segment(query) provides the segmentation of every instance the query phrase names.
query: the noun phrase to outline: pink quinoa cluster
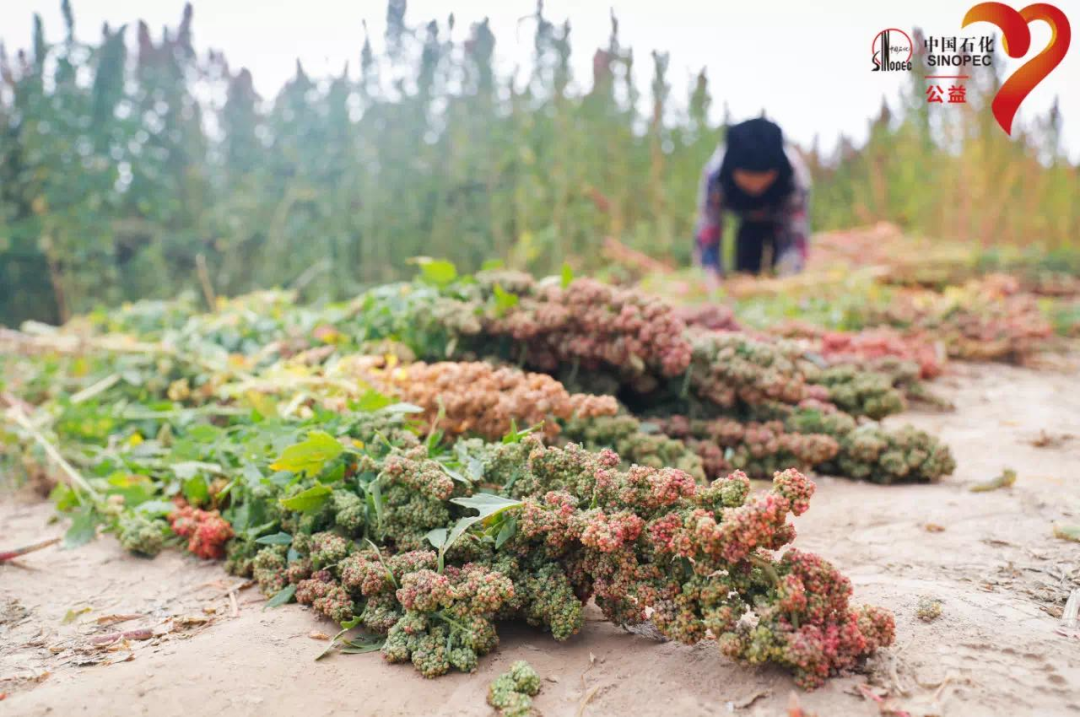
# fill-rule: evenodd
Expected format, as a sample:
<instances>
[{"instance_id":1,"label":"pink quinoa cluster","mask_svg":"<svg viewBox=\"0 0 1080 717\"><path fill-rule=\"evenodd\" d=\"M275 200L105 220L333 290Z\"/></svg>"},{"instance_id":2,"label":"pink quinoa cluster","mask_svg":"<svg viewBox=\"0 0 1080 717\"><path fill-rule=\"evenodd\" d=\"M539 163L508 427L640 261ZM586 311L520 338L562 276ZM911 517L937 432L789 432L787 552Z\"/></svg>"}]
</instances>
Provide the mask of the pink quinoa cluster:
<instances>
[{"instance_id":1,"label":"pink quinoa cluster","mask_svg":"<svg viewBox=\"0 0 1080 717\"><path fill-rule=\"evenodd\" d=\"M207 511L193 507L182 501L177 501L177 510L169 514L168 519L173 531L179 536L188 539L187 550L203 559L221 560L225 558L226 544L234 535L232 527L220 514L217 510Z\"/></svg>"}]
</instances>

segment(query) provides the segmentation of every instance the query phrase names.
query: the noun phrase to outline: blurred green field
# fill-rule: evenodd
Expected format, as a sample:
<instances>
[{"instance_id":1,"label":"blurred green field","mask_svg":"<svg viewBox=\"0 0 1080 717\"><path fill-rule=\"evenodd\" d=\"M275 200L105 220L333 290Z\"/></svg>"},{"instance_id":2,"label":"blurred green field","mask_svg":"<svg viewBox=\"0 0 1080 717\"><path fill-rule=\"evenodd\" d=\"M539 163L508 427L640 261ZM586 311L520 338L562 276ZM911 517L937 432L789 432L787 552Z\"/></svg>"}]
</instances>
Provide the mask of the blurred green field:
<instances>
[{"instance_id":1,"label":"blurred green field","mask_svg":"<svg viewBox=\"0 0 1080 717\"><path fill-rule=\"evenodd\" d=\"M225 296L273 286L298 286L307 299L345 298L370 285L407 275L406 260L416 255L446 256L468 271L495 257L514 267L548 274L567 262L588 273L609 263L601 249L607 237L673 265L689 266L696 187L701 167L724 133L712 109L723 101L702 72L688 97L672 97L667 52L644 59L620 42L615 21L608 46L596 50L593 77L571 76L571 48L569 23L556 25L538 9L529 26L535 30L533 65L515 79L494 62L496 39L485 22L471 24L467 42L451 41L445 23L404 16L404 2L390 1L386 37L358 40L359 68L334 77L312 78L298 65L295 77L274 97L257 97L249 72L196 45L197 23L188 7L177 26L158 36L145 25L106 29L98 42L82 43L72 35L78 8L64 0L67 28L37 26L28 48L0 58L0 323L14 325L27 318L56 322L93 307L209 286ZM815 230L839 229L888 219L909 233L990 250L1017 245L1042 253L1075 247L1080 231L1080 175L1061 150L1061 116L1056 110L1007 137L984 107L1002 81L996 75L972 78L967 105L930 108L923 98L924 70L916 67L908 91L884 104L862 147L842 137L834 154L803 147L816 182L811 208ZM654 76L648 88L636 86L631 66L651 61Z\"/></svg>"}]
</instances>

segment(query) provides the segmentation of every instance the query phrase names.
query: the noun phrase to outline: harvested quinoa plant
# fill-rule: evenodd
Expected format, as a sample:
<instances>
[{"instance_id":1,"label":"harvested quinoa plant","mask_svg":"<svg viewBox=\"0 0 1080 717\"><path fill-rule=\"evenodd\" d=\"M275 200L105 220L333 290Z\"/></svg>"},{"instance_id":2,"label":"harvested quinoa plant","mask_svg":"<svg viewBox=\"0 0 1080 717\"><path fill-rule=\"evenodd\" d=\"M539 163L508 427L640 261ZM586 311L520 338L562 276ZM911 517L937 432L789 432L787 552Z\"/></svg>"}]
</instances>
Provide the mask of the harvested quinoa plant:
<instances>
[{"instance_id":1,"label":"harvested quinoa plant","mask_svg":"<svg viewBox=\"0 0 1080 717\"><path fill-rule=\"evenodd\" d=\"M497 645L496 622L521 618L563 641L582 629L584 604L592 598L611 622L629 626L649 620L668 638L694 644L711 632L726 655L752 662L771 661L791 667L802 685L811 686L893 639L891 616L874 608L849 608L850 583L819 557L790 550L779 560L770 552L785 547L795 536L785 516L806 511L815 486L795 469L776 473L771 493L751 497L748 477L738 472L704 485L680 469L636 465L624 470L614 451L591 452L576 445L548 447L533 435L504 443L468 442L454 462L474 462L486 485L504 486L497 494L478 492L475 483L453 481L417 448L387 454L367 490L385 497L379 541L364 547L330 532L292 535L289 555L279 546L267 546L253 558L253 573L266 593L275 595L294 586L296 600L337 622L358 626L385 638L381 649L387 661L410 662L427 677L475 669L479 659Z\"/></svg>"},{"instance_id":2,"label":"harvested quinoa plant","mask_svg":"<svg viewBox=\"0 0 1080 717\"><path fill-rule=\"evenodd\" d=\"M901 293L872 319L877 323L885 323L905 328L909 334L933 337L941 341L950 357L980 361L1005 361L1021 363L1044 346L1054 330L1041 311L1034 296L1021 292L1019 282L1010 276L988 275L941 295L912 292Z\"/></svg>"},{"instance_id":3,"label":"harvested quinoa plant","mask_svg":"<svg viewBox=\"0 0 1080 717\"><path fill-rule=\"evenodd\" d=\"M682 440L700 455L707 476L713 480L733 470L740 470L755 478L765 478L782 469L792 467L807 471L834 458L839 450L839 445L833 437L821 434L789 432L782 421L752 422L743 423L732 419L688 419L682 415L654 420L664 433Z\"/></svg>"},{"instance_id":4,"label":"harvested quinoa plant","mask_svg":"<svg viewBox=\"0 0 1080 717\"><path fill-rule=\"evenodd\" d=\"M605 366L633 376L654 371L663 376L675 376L684 372L690 360L690 348L683 335L684 325L669 305L634 291L612 287L590 279L576 279L564 287L556 285L537 285L521 297L514 307L504 312L489 312L485 321L485 332L492 336L509 336L524 345L523 355L528 364L550 372L562 364L576 363L587 369Z\"/></svg>"},{"instance_id":5,"label":"harvested quinoa plant","mask_svg":"<svg viewBox=\"0 0 1080 717\"><path fill-rule=\"evenodd\" d=\"M510 432L514 425L528 426L542 424L546 433L552 437L560 431L557 419L569 419L575 416L585 419L597 416L613 415L618 409L612 397L568 393L558 381L544 374L530 373L507 367L497 367L481 362L444 362L432 364L418 363L406 365L378 366L379 360L355 360L352 373L386 394L424 408L423 420L426 424L454 435L475 434L494 440Z\"/></svg>"},{"instance_id":6,"label":"harvested quinoa plant","mask_svg":"<svg viewBox=\"0 0 1080 717\"><path fill-rule=\"evenodd\" d=\"M535 447L529 456L529 476L515 484L515 493L524 498L516 534L505 543L510 552L538 553L562 560L580 595L591 595L609 620L625 626L644 622L651 607L653 624L669 638L689 643L698 642L709 629L727 655L750 661L771 660L795 669L800 684L816 686L832 671L851 665L859 656L893 641L892 617L876 608L849 609L850 583L819 557L790 551L780 562L759 551L780 549L795 537L786 514L799 515L808 508L814 484L793 469L776 475L772 492L751 499L748 479L740 472L700 487L683 471L639 467L618 471L618 456L609 450L593 454L571 445L564 449ZM813 584L813 600L805 589Z\"/></svg>"},{"instance_id":7,"label":"harvested quinoa plant","mask_svg":"<svg viewBox=\"0 0 1080 717\"><path fill-rule=\"evenodd\" d=\"M182 538L188 538L187 550L202 559L225 559L226 544L234 535L231 525L223 519L217 510L207 511L192 507L183 501L177 501L177 510L169 514L168 519L174 533Z\"/></svg>"},{"instance_id":8,"label":"harvested quinoa plant","mask_svg":"<svg viewBox=\"0 0 1080 717\"><path fill-rule=\"evenodd\" d=\"M770 342L752 339L743 334L696 331L691 333L692 359L690 371L691 383L697 396L725 409L735 409L769 402L796 405L809 398L827 399L827 392L824 388L814 389L807 380L800 365L802 351L797 345L789 342Z\"/></svg>"},{"instance_id":9,"label":"harvested quinoa plant","mask_svg":"<svg viewBox=\"0 0 1080 717\"><path fill-rule=\"evenodd\" d=\"M928 596L921 596L918 601L916 609L916 616L921 620L925 622L931 622L937 619L942 613L942 602L935 598Z\"/></svg>"},{"instance_id":10,"label":"harvested quinoa plant","mask_svg":"<svg viewBox=\"0 0 1080 717\"><path fill-rule=\"evenodd\" d=\"M718 331L738 331L740 327L731 308L722 304L714 303L706 303L693 306L680 306L675 309L676 315L689 327L694 327Z\"/></svg>"},{"instance_id":11,"label":"harvested quinoa plant","mask_svg":"<svg viewBox=\"0 0 1080 717\"><path fill-rule=\"evenodd\" d=\"M539 676L527 661L517 661L511 665L510 670L498 676L489 687L487 699L489 705L499 710L504 717L525 717L531 713L531 698L538 694L541 686Z\"/></svg>"},{"instance_id":12,"label":"harvested quinoa plant","mask_svg":"<svg viewBox=\"0 0 1080 717\"><path fill-rule=\"evenodd\" d=\"M813 378L813 382L828 389L827 400L842 410L855 416L865 416L876 420L905 410L905 403L903 397L893 386L893 381L889 376L879 373L860 370L850 364L826 369Z\"/></svg>"},{"instance_id":13,"label":"harvested quinoa plant","mask_svg":"<svg viewBox=\"0 0 1080 717\"><path fill-rule=\"evenodd\" d=\"M130 550L150 555L173 543L257 582L273 607L294 601L343 628L329 647L346 653L378 650L389 662L409 662L426 677L472 670L497 646L500 621L522 621L562 642L586 629L585 606L593 600L608 620L627 627L648 622L667 638L690 644L711 638L732 659L785 665L809 689L893 640L892 616L880 609L850 605L851 584L823 558L789 547L796 534L788 518L806 511L815 486L801 471L828 470L880 482L935 479L952 468L947 449L913 428L889 431L859 420L892 412L902 404L894 374L816 363L798 342L685 326L672 305L586 279L541 280L508 270L461 277L430 267L417 281L373 289L344 307L296 308L288 294L268 293L221 301L215 314L201 314L193 302L148 302L40 337L15 331L12 390L38 421L16 425L22 455L52 469L67 454L55 498L73 516L71 541L90 540L102 527ZM507 714L526 714L536 675L517 667L491 698ZM773 480L771 490L752 495L749 476ZM567 384L603 388L600 396L572 393Z\"/></svg>"},{"instance_id":14,"label":"harvested quinoa plant","mask_svg":"<svg viewBox=\"0 0 1080 717\"><path fill-rule=\"evenodd\" d=\"M840 446L835 458L822 464L819 469L823 472L885 484L896 482L934 482L955 471L955 462L948 447L926 432L910 426L889 430L875 423L859 425L847 414L816 409L801 409L792 413L786 421L787 428L796 432L834 436Z\"/></svg>"},{"instance_id":15,"label":"harvested quinoa plant","mask_svg":"<svg viewBox=\"0 0 1080 717\"><path fill-rule=\"evenodd\" d=\"M610 448L617 452L626 464L635 464L659 468L667 466L685 471L700 481L707 475L701 458L692 448L662 432L664 428L662 423L657 421L645 424L627 413L616 416L605 416L589 418L576 417L566 423L561 434L562 439L580 444L592 450Z\"/></svg>"},{"instance_id":16,"label":"harvested quinoa plant","mask_svg":"<svg viewBox=\"0 0 1080 717\"><path fill-rule=\"evenodd\" d=\"M943 347L922 337L907 335L896 329L888 327L875 327L853 332L828 331L801 321L789 321L770 328L770 334L801 340L807 344L808 350L823 357L830 364L852 364L874 369L882 362L895 361L911 363L916 366L918 379L931 379L943 373L945 359Z\"/></svg>"}]
</instances>

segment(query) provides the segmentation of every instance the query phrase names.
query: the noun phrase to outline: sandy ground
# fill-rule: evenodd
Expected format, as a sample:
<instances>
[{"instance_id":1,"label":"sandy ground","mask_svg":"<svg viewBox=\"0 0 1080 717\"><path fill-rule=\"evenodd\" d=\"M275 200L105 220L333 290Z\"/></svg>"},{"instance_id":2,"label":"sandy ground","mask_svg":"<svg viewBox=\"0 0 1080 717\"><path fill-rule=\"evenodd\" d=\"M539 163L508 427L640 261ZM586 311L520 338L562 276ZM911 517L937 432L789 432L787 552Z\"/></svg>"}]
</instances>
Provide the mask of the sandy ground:
<instances>
[{"instance_id":1,"label":"sandy ground","mask_svg":"<svg viewBox=\"0 0 1080 717\"><path fill-rule=\"evenodd\" d=\"M334 715L491 715L483 700L488 682L516 659L528 659L547 680L535 704L542 715L784 715L794 690L804 710L824 716L897 714L926 715L1059 715L1080 713L1080 633L1064 629L1059 618L1069 592L1080 586L1080 545L1052 538L1054 522L1080 523L1080 374L994 366L957 366L934 386L958 406L952 414L911 413L901 417L941 436L955 449L957 473L939 485L882 487L823 477L809 513L798 519L798 546L821 553L842 567L855 584L856 600L883 605L897 614L898 642L855 674L839 677L812 694L797 690L781 670L738 666L722 657L711 643L689 648L628 633L604 623L595 611L582 633L563 646L526 627L503 626L501 649L481 662L479 673L425 681L409 666L387 666L377 654L337 655L315 662L333 626L295 605L266 611L255 589L227 592L240 582L219 568L173 552L150 562L126 556L109 536L73 552L51 548L0 568L0 712L6 715ZM48 505L11 495L0 498L0 546L16 546L63 533ZM998 475L1005 466L1019 471L1015 488L972 494L970 486ZM154 637L95 649L94 636L146 628ZM916 605L923 595L942 601L942 615L931 623L916 618ZM1032 444L1044 430L1049 437L1076 436L1041 448ZM118 615L133 618L113 625L98 624Z\"/></svg>"}]
</instances>

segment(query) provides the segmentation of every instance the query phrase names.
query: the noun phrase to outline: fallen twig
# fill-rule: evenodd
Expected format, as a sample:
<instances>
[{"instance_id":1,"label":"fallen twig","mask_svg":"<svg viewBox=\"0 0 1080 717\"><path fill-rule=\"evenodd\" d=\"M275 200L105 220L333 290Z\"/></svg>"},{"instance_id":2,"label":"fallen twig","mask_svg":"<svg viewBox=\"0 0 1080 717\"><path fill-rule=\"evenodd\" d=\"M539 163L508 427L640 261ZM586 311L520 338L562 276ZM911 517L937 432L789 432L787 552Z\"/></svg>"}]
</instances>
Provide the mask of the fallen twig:
<instances>
[{"instance_id":1,"label":"fallen twig","mask_svg":"<svg viewBox=\"0 0 1080 717\"><path fill-rule=\"evenodd\" d=\"M579 705L576 713L576 717L582 717L587 706L592 699L593 699L600 689L602 685L598 684L586 693Z\"/></svg>"},{"instance_id":2,"label":"fallen twig","mask_svg":"<svg viewBox=\"0 0 1080 717\"><path fill-rule=\"evenodd\" d=\"M938 687L933 696L932 699L933 702L938 702L942 693L947 686L953 681L954 675L950 673L944 679Z\"/></svg>"},{"instance_id":3,"label":"fallen twig","mask_svg":"<svg viewBox=\"0 0 1080 717\"><path fill-rule=\"evenodd\" d=\"M970 489L971 492L987 492L1009 487L1015 484L1017 477L1015 470L1009 469L1004 469L1000 475L990 480L973 485Z\"/></svg>"},{"instance_id":4,"label":"fallen twig","mask_svg":"<svg viewBox=\"0 0 1080 717\"><path fill-rule=\"evenodd\" d=\"M154 635L153 630L146 628L141 628L135 630L105 634L97 636L91 639L91 643L97 646L107 646L122 640L137 640L139 641L151 639Z\"/></svg>"},{"instance_id":5,"label":"fallen twig","mask_svg":"<svg viewBox=\"0 0 1080 717\"><path fill-rule=\"evenodd\" d=\"M54 538L18 548L10 551L0 552L0 562L5 562L14 559L23 555L43 549L56 544L60 542L61 538Z\"/></svg>"},{"instance_id":6,"label":"fallen twig","mask_svg":"<svg viewBox=\"0 0 1080 717\"><path fill-rule=\"evenodd\" d=\"M1080 542L1080 525L1061 525L1055 524L1053 527L1053 533L1055 538L1076 542Z\"/></svg>"},{"instance_id":7,"label":"fallen twig","mask_svg":"<svg viewBox=\"0 0 1080 717\"><path fill-rule=\"evenodd\" d=\"M98 625L111 625L136 619L140 619L144 615L132 614L116 614L112 615L101 616L95 620Z\"/></svg>"}]
</instances>

